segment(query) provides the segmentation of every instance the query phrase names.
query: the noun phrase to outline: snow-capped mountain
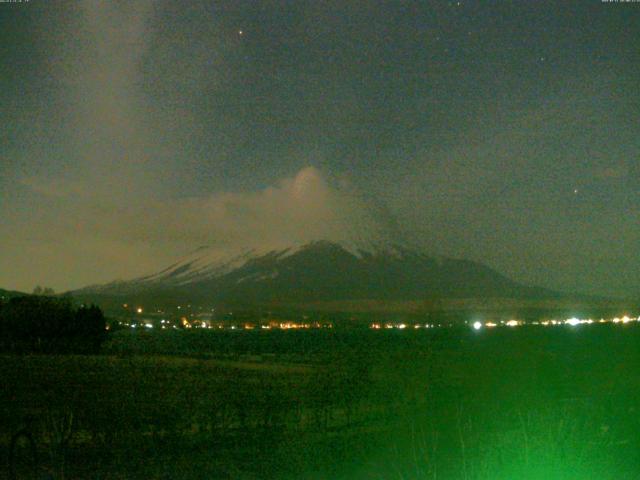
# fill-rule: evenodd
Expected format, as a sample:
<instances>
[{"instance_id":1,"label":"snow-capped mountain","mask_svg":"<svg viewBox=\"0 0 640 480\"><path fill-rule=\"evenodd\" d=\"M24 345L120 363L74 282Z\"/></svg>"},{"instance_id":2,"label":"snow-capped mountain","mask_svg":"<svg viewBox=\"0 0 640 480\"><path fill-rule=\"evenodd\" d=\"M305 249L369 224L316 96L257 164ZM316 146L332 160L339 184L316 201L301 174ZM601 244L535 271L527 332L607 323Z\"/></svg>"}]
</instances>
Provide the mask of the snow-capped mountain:
<instances>
[{"instance_id":1,"label":"snow-capped mountain","mask_svg":"<svg viewBox=\"0 0 640 480\"><path fill-rule=\"evenodd\" d=\"M253 248L235 251L231 253L214 248L204 246L199 248L184 258L168 267L156 273L136 279L135 282L146 284L160 283L165 285L184 286L202 281L210 280L230 273L243 267L247 264L263 263L267 258L273 261L282 261L288 257L293 256L304 250L311 249L320 245L332 243L357 258L387 255L391 257L401 258L403 251L409 251L396 245L371 242L354 241L347 243L341 243L325 241L318 241L304 244L300 243L278 248Z\"/></svg>"},{"instance_id":2,"label":"snow-capped mountain","mask_svg":"<svg viewBox=\"0 0 640 480\"><path fill-rule=\"evenodd\" d=\"M202 247L178 262L156 273L125 282L117 282L97 287L89 287L78 292L83 295L157 297L168 296L193 301L244 303L248 304L277 303L298 303L345 300L417 300L436 297L458 298L491 297L527 298L543 295L543 290L520 285L486 266L471 261L432 257L417 249L393 243L355 241L343 243L328 241L315 241L272 249L249 249L223 254L218 249Z\"/></svg>"}]
</instances>

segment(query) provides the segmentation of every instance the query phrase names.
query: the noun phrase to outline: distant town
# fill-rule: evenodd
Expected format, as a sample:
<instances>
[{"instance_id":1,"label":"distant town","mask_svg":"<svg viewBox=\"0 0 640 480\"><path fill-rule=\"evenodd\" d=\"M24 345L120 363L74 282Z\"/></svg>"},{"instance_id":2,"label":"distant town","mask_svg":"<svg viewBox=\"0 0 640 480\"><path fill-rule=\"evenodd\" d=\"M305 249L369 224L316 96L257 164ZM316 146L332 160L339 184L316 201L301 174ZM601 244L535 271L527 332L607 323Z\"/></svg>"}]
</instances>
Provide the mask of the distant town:
<instances>
[{"instance_id":1,"label":"distant town","mask_svg":"<svg viewBox=\"0 0 640 480\"><path fill-rule=\"evenodd\" d=\"M563 326L575 327L580 325L601 324L617 324L624 325L634 322L640 322L640 316L627 315L611 317L589 318L572 317L564 318L541 318L537 320L513 318L484 319L472 318L467 319L435 316L434 321L422 321L418 318L380 321L367 321L363 315L333 314L330 320L326 314L302 314L298 312L286 314L267 312L258 313L243 311L236 312L228 310L219 311L215 308L196 307L189 304L176 306L173 312L157 308L148 310L143 307L125 303L119 311L113 312L108 316L107 329L117 328L174 330L183 329L241 330L285 330L308 329L330 329L347 325L353 328L368 328L372 330L411 330L462 327L466 327L477 330L507 327L540 326L544 327Z\"/></svg>"}]
</instances>

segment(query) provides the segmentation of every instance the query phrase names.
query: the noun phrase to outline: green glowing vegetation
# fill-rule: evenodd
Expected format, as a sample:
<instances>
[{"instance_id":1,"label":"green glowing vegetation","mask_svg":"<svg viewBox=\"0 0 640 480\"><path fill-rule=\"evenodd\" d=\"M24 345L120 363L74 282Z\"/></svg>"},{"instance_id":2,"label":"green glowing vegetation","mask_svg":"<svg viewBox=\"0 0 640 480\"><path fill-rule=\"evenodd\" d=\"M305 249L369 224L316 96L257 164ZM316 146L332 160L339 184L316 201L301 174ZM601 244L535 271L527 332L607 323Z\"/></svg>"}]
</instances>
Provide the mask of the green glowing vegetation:
<instances>
[{"instance_id":1,"label":"green glowing vegetation","mask_svg":"<svg viewBox=\"0 0 640 480\"><path fill-rule=\"evenodd\" d=\"M309 330L234 332L184 331L148 329L124 330L111 335L102 356L3 356L0 366L2 413L2 448L8 448L8 435L32 417L42 465L52 467L49 417L61 424L69 413L73 419L70 441L63 453L68 478L86 478L87 471L102 471L106 478L223 478L450 479L475 480L610 479L633 478L640 462L639 409L640 329L634 326L594 325L579 328L538 328L426 329L345 331Z\"/></svg>"}]
</instances>

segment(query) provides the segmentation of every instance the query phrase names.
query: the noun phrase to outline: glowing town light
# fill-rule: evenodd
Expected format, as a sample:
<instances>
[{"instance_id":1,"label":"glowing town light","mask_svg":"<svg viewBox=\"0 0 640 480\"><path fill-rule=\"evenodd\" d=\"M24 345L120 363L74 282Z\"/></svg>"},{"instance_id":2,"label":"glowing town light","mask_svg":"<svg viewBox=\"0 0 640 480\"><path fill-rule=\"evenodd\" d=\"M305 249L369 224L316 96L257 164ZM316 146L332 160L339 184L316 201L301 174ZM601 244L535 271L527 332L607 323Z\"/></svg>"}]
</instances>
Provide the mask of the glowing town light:
<instances>
[{"instance_id":1,"label":"glowing town light","mask_svg":"<svg viewBox=\"0 0 640 480\"><path fill-rule=\"evenodd\" d=\"M396 327L400 329L405 329L406 327L407 326L403 323L401 324L400 324Z\"/></svg>"},{"instance_id":2,"label":"glowing town light","mask_svg":"<svg viewBox=\"0 0 640 480\"><path fill-rule=\"evenodd\" d=\"M137 313L140 314L144 311L143 310L142 307L138 307L136 310Z\"/></svg>"},{"instance_id":3,"label":"glowing town light","mask_svg":"<svg viewBox=\"0 0 640 480\"><path fill-rule=\"evenodd\" d=\"M565 324L567 324L573 326L579 325L581 322L580 320L574 317L566 320L565 319Z\"/></svg>"},{"instance_id":4,"label":"glowing town light","mask_svg":"<svg viewBox=\"0 0 640 480\"><path fill-rule=\"evenodd\" d=\"M485 326L489 328L493 328L497 326L497 324L493 322L489 322L485 323Z\"/></svg>"},{"instance_id":5,"label":"glowing town light","mask_svg":"<svg viewBox=\"0 0 640 480\"><path fill-rule=\"evenodd\" d=\"M626 315L621 318L622 323L624 323L625 324L630 322L632 320L627 316Z\"/></svg>"},{"instance_id":6,"label":"glowing town light","mask_svg":"<svg viewBox=\"0 0 640 480\"><path fill-rule=\"evenodd\" d=\"M145 325L145 327L150 329L153 328L153 324L149 323L145 323L144 327Z\"/></svg>"},{"instance_id":7,"label":"glowing town light","mask_svg":"<svg viewBox=\"0 0 640 480\"><path fill-rule=\"evenodd\" d=\"M506 322L506 325L510 327L515 327L519 325L519 322L516 320L510 320Z\"/></svg>"},{"instance_id":8,"label":"glowing town light","mask_svg":"<svg viewBox=\"0 0 640 480\"><path fill-rule=\"evenodd\" d=\"M481 322L479 321L477 321L473 323L473 328L476 330L480 330L482 327L483 326Z\"/></svg>"}]
</instances>

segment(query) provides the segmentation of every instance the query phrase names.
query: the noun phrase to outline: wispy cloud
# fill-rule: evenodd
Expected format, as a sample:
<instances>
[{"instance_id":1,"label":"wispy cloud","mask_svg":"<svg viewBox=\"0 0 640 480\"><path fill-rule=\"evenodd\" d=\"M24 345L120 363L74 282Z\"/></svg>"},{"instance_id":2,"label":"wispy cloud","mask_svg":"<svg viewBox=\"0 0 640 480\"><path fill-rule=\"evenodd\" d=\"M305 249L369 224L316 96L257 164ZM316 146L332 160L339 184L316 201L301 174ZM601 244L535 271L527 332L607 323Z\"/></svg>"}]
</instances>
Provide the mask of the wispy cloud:
<instances>
[{"instance_id":1,"label":"wispy cloud","mask_svg":"<svg viewBox=\"0 0 640 480\"><path fill-rule=\"evenodd\" d=\"M223 252L256 248L261 249L282 248L319 239L356 243L361 240L399 241L397 228L384 210L376 206L376 199L366 198L349 180L328 181L317 168L306 167L293 176L261 190L246 192L223 192L181 199L147 200L125 205L115 202L106 202L77 184L61 181L44 182L32 178L23 180L23 184L39 194L57 200L49 206L40 208L27 224L14 229L15 248L29 249L29 262L47 266L39 282L61 288L81 287L85 283L104 282L119 278L130 278L162 268L199 246L208 245ZM5 262L9 269L3 273L19 275L26 257L20 254ZM57 269L50 266L62 264L67 267ZM10 247L0 254L10 255ZM70 284L67 278L76 279Z\"/></svg>"}]
</instances>

